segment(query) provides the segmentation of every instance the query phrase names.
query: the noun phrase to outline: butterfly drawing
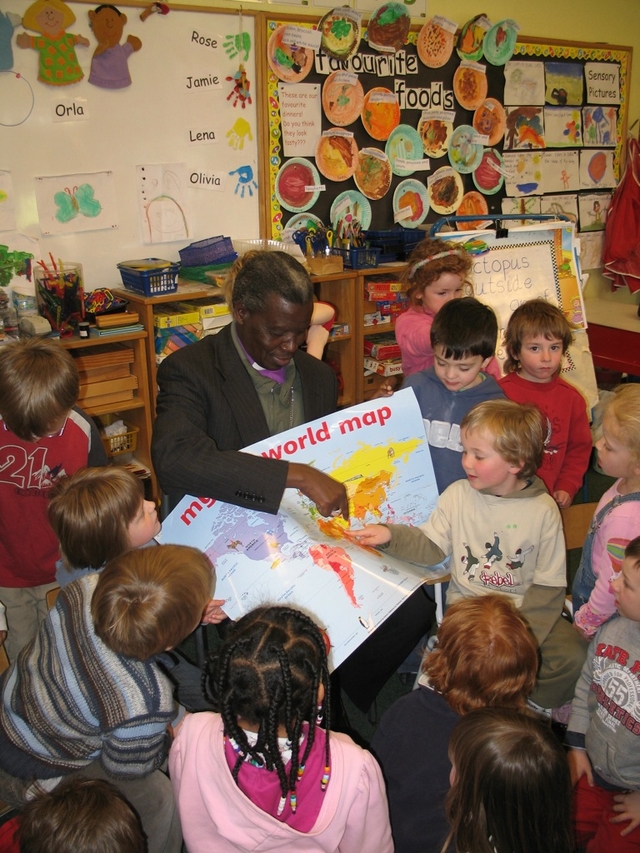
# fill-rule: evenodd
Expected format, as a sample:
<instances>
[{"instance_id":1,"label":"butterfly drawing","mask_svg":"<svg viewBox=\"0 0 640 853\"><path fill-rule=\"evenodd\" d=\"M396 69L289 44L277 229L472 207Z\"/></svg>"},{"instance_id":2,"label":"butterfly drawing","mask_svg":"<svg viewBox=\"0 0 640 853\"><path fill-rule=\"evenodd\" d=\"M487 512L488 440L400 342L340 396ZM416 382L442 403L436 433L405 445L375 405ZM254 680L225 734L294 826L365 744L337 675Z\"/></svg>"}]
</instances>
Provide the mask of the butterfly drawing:
<instances>
[{"instance_id":1,"label":"butterfly drawing","mask_svg":"<svg viewBox=\"0 0 640 853\"><path fill-rule=\"evenodd\" d=\"M54 194L54 201L58 208L55 214L56 219L62 223L69 222L79 214L92 218L98 216L102 210L100 202L94 198L94 188L88 184L83 184L78 187L75 186L71 189L67 188Z\"/></svg>"}]
</instances>

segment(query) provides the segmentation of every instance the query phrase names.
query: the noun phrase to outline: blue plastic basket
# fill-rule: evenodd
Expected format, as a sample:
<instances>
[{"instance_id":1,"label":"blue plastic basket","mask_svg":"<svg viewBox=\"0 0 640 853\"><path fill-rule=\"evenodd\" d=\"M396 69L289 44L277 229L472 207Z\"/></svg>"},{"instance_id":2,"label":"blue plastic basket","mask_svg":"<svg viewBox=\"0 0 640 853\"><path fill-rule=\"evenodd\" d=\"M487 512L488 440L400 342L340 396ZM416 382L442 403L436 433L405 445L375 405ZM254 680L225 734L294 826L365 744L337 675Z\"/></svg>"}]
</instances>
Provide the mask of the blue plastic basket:
<instances>
[{"instance_id":1,"label":"blue plastic basket","mask_svg":"<svg viewBox=\"0 0 640 853\"><path fill-rule=\"evenodd\" d=\"M157 258L150 258L139 260L122 262L118 264L124 287L129 290L144 294L146 296L154 296L177 291L178 285L178 272L181 264L161 260Z\"/></svg>"},{"instance_id":2,"label":"blue plastic basket","mask_svg":"<svg viewBox=\"0 0 640 853\"><path fill-rule=\"evenodd\" d=\"M336 247L333 247L331 251L332 255L341 255L343 259L345 268L357 269L374 268L378 266L381 250L377 248L362 247L345 249Z\"/></svg>"},{"instance_id":3,"label":"blue plastic basket","mask_svg":"<svg viewBox=\"0 0 640 853\"><path fill-rule=\"evenodd\" d=\"M237 256L230 237L217 236L190 244L179 252L182 265L186 267L230 263L236 260Z\"/></svg>"}]
</instances>

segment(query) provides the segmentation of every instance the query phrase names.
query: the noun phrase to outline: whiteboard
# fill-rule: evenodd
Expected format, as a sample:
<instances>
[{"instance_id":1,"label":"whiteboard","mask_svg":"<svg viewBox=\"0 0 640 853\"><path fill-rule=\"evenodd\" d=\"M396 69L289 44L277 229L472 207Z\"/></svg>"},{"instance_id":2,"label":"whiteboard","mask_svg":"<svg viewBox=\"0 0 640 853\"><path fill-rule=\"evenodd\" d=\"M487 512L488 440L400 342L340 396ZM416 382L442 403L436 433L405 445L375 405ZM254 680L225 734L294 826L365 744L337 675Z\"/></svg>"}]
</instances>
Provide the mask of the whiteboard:
<instances>
[{"instance_id":1,"label":"whiteboard","mask_svg":"<svg viewBox=\"0 0 640 853\"><path fill-rule=\"evenodd\" d=\"M68 3L77 18L66 30L90 40L90 47L76 46L76 53L85 78L71 85L53 86L38 81L38 50L16 46L16 36L20 33L37 34L19 25L12 38L13 68L0 72L0 178L6 213L0 219L0 244L23 249L24 235L39 241L32 246L37 259L48 256L83 263L86 290L122 284L115 264L123 260L151 257L178 260L178 250L194 241L222 234L240 239L259 236L258 141L255 89L256 85L254 16L172 9L168 15L154 14L141 22L141 8L118 6L127 17L121 44L132 34L142 41L141 49L127 58L132 84L124 89L105 89L88 82L96 39L89 26L88 12L99 4ZM241 61L244 65L251 99L236 99L234 89ZM2 10L22 16L31 3L21 0L6 0Z\"/></svg>"}]
</instances>

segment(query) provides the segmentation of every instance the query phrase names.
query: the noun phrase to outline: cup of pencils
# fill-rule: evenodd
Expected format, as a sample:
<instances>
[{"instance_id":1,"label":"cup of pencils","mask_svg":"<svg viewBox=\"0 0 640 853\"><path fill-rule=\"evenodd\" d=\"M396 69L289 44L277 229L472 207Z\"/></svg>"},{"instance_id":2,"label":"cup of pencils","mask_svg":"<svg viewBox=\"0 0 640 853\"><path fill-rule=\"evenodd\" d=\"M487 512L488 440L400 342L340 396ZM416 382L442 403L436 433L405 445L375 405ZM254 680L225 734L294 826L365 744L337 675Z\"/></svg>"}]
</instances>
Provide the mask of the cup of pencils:
<instances>
[{"instance_id":1,"label":"cup of pencils","mask_svg":"<svg viewBox=\"0 0 640 853\"><path fill-rule=\"evenodd\" d=\"M76 328L79 321L83 320L85 315L82 264L75 262L56 261L51 255L48 263L41 259L34 267L34 273L39 313L48 320L53 330L57 330L61 333L70 333Z\"/></svg>"}]
</instances>

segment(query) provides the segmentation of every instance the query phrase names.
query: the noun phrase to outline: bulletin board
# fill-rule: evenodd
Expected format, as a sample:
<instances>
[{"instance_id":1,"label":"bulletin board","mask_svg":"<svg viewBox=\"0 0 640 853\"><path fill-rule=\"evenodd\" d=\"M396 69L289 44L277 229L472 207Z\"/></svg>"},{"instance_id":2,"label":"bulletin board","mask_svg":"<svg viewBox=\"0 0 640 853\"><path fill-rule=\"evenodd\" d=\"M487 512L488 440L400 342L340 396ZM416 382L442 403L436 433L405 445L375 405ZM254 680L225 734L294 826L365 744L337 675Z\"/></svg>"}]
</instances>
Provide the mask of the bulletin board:
<instances>
[{"instance_id":1,"label":"bulletin board","mask_svg":"<svg viewBox=\"0 0 640 853\"><path fill-rule=\"evenodd\" d=\"M264 227L271 238L278 238L306 221L335 228L335 208L344 209L344 197L356 193L370 230L388 229L399 225L423 228L445 214L518 213L547 213L568 215L581 231L603 231L611 193L620 177L626 132L632 48L537 40L513 34L512 56L505 62L496 56L495 40L491 63L483 53L460 55L455 47L446 62L436 67L424 63L425 27L412 27L402 47L389 57L369 46L366 18L362 20L358 54L344 62L315 51L308 71L287 81L270 67L264 97L270 125L264 159L267 165L269 194ZM327 113L325 89L340 71L354 72L366 98L372 90L382 88L396 95L399 109L400 140L416 163L394 168L394 133L372 135L356 108L350 122L339 126L339 145L377 149L379 159L390 156L393 170L386 190L379 198L369 194L362 203L358 174L334 180L308 138L305 155L284 150L283 125L296 115L296 96L303 102L298 112L315 138L335 134L335 114ZM287 163L298 158L312 163L319 188L299 208L281 193L279 183L287 173ZM267 18L265 39L268 54L276 32L287 26L318 30L319 19ZM486 91L478 98L465 96L463 66L475 68ZM615 78L615 94L594 95L596 88L587 89L587 75ZM421 129L429 111L445 129L439 140ZM312 127L304 108L314 99L321 104L318 126ZM424 149L414 156L416 130L422 139ZM581 94L576 97L572 84L577 73ZM282 112L283 100L295 107L286 115ZM465 21L456 22L455 42ZM554 85L545 86L545 67ZM411 202L411 218L406 218L408 198ZM494 123L482 123L488 114ZM550 132L545 136L545 118Z\"/></svg>"},{"instance_id":2,"label":"bulletin board","mask_svg":"<svg viewBox=\"0 0 640 853\"><path fill-rule=\"evenodd\" d=\"M17 47L16 38L20 32L36 33L18 25L12 39L12 64L0 77L0 244L30 249L36 256L83 263L86 289L121 285L117 262L153 256L178 261L178 250L192 242L220 234L254 238L259 231L255 16L193 7L172 7L169 14L152 13L144 22L139 17L145 7L117 4L127 17L121 44L132 34L143 44L126 59L132 85L111 90L88 82L97 41L89 25L89 12L100 4L68 3L77 18L66 32L85 36L91 44L74 48L84 77L69 85L52 86L38 81L38 50ZM24 0L7 0L2 10L22 16L30 4ZM238 77L242 63L246 77Z\"/></svg>"}]
</instances>

